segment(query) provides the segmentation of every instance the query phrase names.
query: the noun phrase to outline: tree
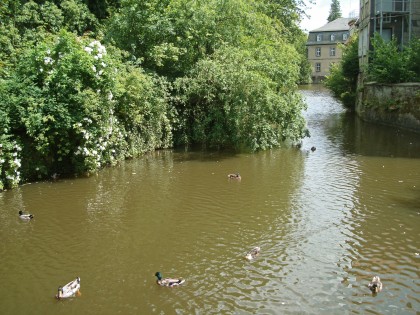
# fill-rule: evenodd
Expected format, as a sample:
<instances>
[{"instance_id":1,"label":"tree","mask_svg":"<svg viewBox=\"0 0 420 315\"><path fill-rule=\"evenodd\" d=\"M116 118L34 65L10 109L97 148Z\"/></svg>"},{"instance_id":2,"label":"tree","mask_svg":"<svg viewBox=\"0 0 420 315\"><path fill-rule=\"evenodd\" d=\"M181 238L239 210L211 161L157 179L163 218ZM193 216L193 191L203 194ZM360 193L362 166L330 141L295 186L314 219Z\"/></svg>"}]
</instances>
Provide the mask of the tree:
<instances>
[{"instance_id":1,"label":"tree","mask_svg":"<svg viewBox=\"0 0 420 315\"><path fill-rule=\"evenodd\" d=\"M339 0L332 0L330 11L328 18L327 17L328 22L331 22L337 19L338 18L342 17L341 9L340 8L340 4Z\"/></svg>"},{"instance_id":2,"label":"tree","mask_svg":"<svg viewBox=\"0 0 420 315\"><path fill-rule=\"evenodd\" d=\"M358 35L353 35L343 49L343 56L341 61L333 66L325 81L325 85L332 91L333 95L341 101L346 108L353 110L355 106L357 82L359 72L358 49Z\"/></svg>"},{"instance_id":3,"label":"tree","mask_svg":"<svg viewBox=\"0 0 420 315\"><path fill-rule=\"evenodd\" d=\"M111 20L105 35L121 48L130 52L133 58L146 69L168 78L174 83L173 104L178 116L174 139L177 143L197 143L218 147L241 146L253 150L267 149L279 145L285 139L297 140L307 135L302 113L303 103L296 91L296 84L299 80L303 54L296 50L303 37L290 36L290 31L300 34L295 24L299 17L293 1L286 1L291 13L283 12L279 1L243 0L196 0L145 0L141 2L134 0L125 0L117 14Z\"/></svg>"}]
</instances>

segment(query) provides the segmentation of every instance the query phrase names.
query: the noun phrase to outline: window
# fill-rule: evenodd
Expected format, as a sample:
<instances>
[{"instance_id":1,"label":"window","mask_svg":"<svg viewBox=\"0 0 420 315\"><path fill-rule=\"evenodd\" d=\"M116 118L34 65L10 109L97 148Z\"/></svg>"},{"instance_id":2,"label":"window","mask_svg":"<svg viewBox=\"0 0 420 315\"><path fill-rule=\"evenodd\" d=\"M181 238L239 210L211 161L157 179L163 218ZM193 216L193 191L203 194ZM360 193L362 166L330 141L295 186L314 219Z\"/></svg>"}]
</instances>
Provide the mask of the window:
<instances>
[{"instance_id":1,"label":"window","mask_svg":"<svg viewBox=\"0 0 420 315\"><path fill-rule=\"evenodd\" d=\"M317 37L317 41L322 41L322 34L318 34Z\"/></svg>"},{"instance_id":2,"label":"window","mask_svg":"<svg viewBox=\"0 0 420 315\"><path fill-rule=\"evenodd\" d=\"M333 41L335 40L335 34L331 34L330 36L330 40Z\"/></svg>"},{"instance_id":3,"label":"window","mask_svg":"<svg viewBox=\"0 0 420 315\"><path fill-rule=\"evenodd\" d=\"M345 33L343 35L343 40L347 40L348 39L348 35L349 34Z\"/></svg>"},{"instance_id":4,"label":"window","mask_svg":"<svg viewBox=\"0 0 420 315\"><path fill-rule=\"evenodd\" d=\"M330 56L335 56L336 55L336 51L335 47L331 47L330 50Z\"/></svg>"},{"instance_id":5,"label":"window","mask_svg":"<svg viewBox=\"0 0 420 315\"><path fill-rule=\"evenodd\" d=\"M316 47L316 49L315 53L316 57L320 57L321 55L321 48L320 47Z\"/></svg>"},{"instance_id":6,"label":"window","mask_svg":"<svg viewBox=\"0 0 420 315\"><path fill-rule=\"evenodd\" d=\"M320 72L321 70L321 64L320 63L316 63L315 69L316 67L316 72Z\"/></svg>"}]
</instances>

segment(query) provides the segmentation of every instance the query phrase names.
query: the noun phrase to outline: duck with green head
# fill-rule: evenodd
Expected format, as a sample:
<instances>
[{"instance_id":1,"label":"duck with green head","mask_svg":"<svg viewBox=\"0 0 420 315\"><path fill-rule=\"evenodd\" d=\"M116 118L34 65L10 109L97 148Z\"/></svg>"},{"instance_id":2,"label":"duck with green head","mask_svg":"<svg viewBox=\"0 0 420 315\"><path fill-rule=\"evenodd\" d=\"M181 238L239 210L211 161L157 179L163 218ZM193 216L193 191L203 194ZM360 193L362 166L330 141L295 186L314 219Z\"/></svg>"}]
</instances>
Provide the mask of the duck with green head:
<instances>
[{"instance_id":1,"label":"duck with green head","mask_svg":"<svg viewBox=\"0 0 420 315\"><path fill-rule=\"evenodd\" d=\"M184 283L185 281L185 279L181 278L162 278L162 276L160 272L156 272L155 275L157 278L157 279L156 283L161 286L172 287L180 285Z\"/></svg>"},{"instance_id":2,"label":"duck with green head","mask_svg":"<svg viewBox=\"0 0 420 315\"><path fill-rule=\"evenodd\" d=\"M23 220L30 220L34 218L35 217L31 214L25 214L21 209L19 212L19 218Z\"/></svg>"}]
</instances>

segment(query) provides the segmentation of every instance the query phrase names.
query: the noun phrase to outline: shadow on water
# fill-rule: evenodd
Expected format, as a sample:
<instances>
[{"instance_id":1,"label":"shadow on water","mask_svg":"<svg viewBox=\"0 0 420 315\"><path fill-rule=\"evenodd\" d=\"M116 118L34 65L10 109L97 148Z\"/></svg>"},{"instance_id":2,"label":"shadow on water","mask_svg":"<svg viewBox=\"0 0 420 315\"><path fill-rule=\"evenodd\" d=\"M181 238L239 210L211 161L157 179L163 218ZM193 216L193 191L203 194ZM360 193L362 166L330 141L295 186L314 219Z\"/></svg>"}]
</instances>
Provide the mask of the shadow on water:
<instances>
[{"instance_id":1,"label":"shadow on water","mask_svg":"<svg viewBox=\"0 0 420 315\"><path fill-rule=\"evenodd\" d=\"M383 125L366 122L362 121L355 113L343 113L341 119L340 127L325 131L330 138L342 134L340 141L343 153L348 154L355 154L367 156L395 157L410 158L420 158L420 135L413 132Z\"/></svg>"}]
</instances>

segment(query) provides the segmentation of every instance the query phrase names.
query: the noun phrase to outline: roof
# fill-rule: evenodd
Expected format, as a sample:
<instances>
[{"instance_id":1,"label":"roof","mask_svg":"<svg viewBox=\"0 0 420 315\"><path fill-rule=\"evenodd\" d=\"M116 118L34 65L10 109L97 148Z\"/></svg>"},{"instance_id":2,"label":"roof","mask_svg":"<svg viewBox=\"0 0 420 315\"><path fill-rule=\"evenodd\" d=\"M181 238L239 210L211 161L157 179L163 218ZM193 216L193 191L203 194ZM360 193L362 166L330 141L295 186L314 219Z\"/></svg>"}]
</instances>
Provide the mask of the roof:
<instances>
[{"instance_id":1,"label":"roof","mask_svg":"<svg viewBox=\"0 0 420 315\"><path fill-rule=\"evenodd\" d=\"M330 22L319 28L314 30L311 30L310 33L315 32L321 32L338 31L342 31L349 30L350 27L349 24L350 21L355 20L355 18L339 18L335 20L331 22Z\"/></svg>"}]
</instances>

